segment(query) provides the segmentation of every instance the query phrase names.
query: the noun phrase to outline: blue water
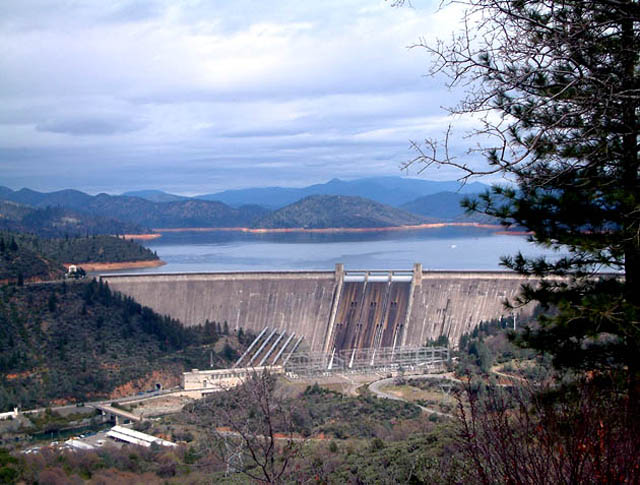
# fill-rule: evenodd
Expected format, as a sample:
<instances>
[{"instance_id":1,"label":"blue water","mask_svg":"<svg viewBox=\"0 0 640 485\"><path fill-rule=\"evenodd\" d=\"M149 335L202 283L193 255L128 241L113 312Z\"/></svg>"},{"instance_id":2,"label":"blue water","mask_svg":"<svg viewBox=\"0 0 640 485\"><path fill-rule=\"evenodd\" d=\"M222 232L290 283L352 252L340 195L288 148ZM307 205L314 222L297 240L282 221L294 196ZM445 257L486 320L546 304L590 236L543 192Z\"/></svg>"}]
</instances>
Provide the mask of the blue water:
<instances>
[{"instance_id":1,"label":"blue water","mask_svg":"<svg viewBox=\"0 0 640 485\"><path fill-rule=\"evenodd\" d=\"M414 263L420 262L426 270L492 270L503 269L500 265L500 256L512 255L520 251L529 256L533 256L550 253L530 243L523 236L499 235L490 230L471 228L442 228L411 231L328 234L304 233L285 233L255 234L235 232L204 232L164 233L161 238L144 242L146 246L155 251L167 264L161 267L127 271L148 273L169 272L283 270L332 270L337 262L344 263L347 269L410 269Z\"/></svg>"}]
</instances>

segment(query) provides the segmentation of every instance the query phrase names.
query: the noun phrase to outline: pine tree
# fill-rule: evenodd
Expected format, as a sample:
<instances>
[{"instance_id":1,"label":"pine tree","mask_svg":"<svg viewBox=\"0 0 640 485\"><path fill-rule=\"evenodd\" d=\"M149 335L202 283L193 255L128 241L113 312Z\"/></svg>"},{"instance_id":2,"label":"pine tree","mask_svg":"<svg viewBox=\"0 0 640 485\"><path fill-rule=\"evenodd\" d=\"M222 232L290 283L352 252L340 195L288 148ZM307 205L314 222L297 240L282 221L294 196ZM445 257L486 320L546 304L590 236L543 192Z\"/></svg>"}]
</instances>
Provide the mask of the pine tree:
<instances>
[{"instance_id":1,"label":"pine tree","mask_svg":"<svg viewBox=\"0 0 640 485\"><path fill-rule=\"evenodd\" d=\"M542 284L526 286L516 304L539 301L544 307L554 307L558 312L540 319L541 326L523 335L522 343L553 353L557 366L573 368L610 368L627 369L633 386L640 389L640 203L640 169L639 148L640 126L640 2L635 0L466 0L466 30L449 43L419 44L435 56L433 71L448 74L452 85L468 85L468 96L453 112L459 114L472 114L482 119L482 126L474 133L492 141L483 149L489 163L487 169L478 169L469 156L462 161L431 139L416 147L419 155L410 163L442 164L462 170L462 181L481 175L500 174L517 185L495 186L478 199L465 201L467 208L496 217L502 224L531 230L533 242L565 251L565 257L531 259L520 254L504 258L503 265L522 274L542 278ZM602 270L619 271L619 277L602 277Z\"/></svg>"},{"instance_id":2,"label":"pine tree","mask_svg":"<svg viewBox=\"0 0 640 485\"><path fill-rule=\"evenodd\" d=\"M55 291L52 291L48 299L48 308L51 313L55 312L57 307L57 303L58 301L56 297Z\"/></svg>"}]
</instances>

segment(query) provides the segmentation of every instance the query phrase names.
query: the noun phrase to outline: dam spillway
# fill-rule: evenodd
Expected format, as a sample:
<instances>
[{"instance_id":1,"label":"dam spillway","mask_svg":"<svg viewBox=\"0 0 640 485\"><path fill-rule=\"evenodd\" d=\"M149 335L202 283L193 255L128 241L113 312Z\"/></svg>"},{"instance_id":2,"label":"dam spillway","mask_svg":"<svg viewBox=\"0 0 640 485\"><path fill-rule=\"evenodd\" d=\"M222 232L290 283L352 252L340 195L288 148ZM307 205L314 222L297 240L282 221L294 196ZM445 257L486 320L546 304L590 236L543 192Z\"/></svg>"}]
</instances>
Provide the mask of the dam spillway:
<instances>
[{"instance_id":1,"label":"dam spillway","mask_svg":"<svg viewBox=\"0 0 640 485\"><path fill-rule=\"evenodd\" d=\"M456 346L461 335L472 330L481 322L510 315L503 307L504 300L515 297L526 278L510 272L475 272L423 271L420 263L407 271L346 271L339 263L334 271L299 271L220 273L101 275L111 288L133 298L157 312L178 319L185 325L197 325L208 321L227 322L231 329L243 328L257 333L267 327L303 336L309 350L329 352L355 348L385 348L403 346L420 346L443 335L448 337L451 346ZM532 307L519 309L521 316L530 315Z\"/></svg>"},{"instance_id":2,"label":"dam spillway","mask_svg":"<svg viewBox=\"0 0 640 485\"><path fill-rule=\"evenodd\" d=\"M341 293L337 306L337 314L333 326L333 339L329 339L325 344L325 350L334 349L338 351L345 349L364 348L394 347L397 337L401 334L408 312L408 306L411 290L411 282L393 282L368 281L366 278L364 281L344 281Z\"/></svg>"}]
</instances>

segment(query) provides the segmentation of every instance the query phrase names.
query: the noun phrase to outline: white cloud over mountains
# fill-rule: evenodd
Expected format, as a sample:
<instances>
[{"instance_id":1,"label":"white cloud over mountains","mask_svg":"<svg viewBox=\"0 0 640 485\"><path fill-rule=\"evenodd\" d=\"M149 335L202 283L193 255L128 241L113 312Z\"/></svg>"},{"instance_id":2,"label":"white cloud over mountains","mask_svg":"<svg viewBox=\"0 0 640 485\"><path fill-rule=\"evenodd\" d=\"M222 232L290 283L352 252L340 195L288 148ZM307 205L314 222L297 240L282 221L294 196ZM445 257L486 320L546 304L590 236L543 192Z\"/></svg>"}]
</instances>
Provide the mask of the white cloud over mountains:
<instances>
[{"instance_id":1,"label":"white cloud over mountains","mask_svg":"<svg viewBox=\"0 0 640 485\"><path fill-rule=\"evenodd\" d=\"M427 62L423 52L406 48L423 36L444 36L455 28L459 11L437 12L437 1L413 2L413 8L391 8L388 2L367 0L308 2L292 1L113 1L53 2L42 0L4 0L0 5L0 29L3 41L0 51L0 158L4 185L50 190L66 187L112 192L151 187L184 193L204 193L232 187L259 185L300 185L334 178L398 173L398 165L412 156L407 141L443 133L447 123L441 106L456 103L441 79L424 78ZM455 174L441 170L438 178L451 179Z\"/></svg>"}]
</instances>

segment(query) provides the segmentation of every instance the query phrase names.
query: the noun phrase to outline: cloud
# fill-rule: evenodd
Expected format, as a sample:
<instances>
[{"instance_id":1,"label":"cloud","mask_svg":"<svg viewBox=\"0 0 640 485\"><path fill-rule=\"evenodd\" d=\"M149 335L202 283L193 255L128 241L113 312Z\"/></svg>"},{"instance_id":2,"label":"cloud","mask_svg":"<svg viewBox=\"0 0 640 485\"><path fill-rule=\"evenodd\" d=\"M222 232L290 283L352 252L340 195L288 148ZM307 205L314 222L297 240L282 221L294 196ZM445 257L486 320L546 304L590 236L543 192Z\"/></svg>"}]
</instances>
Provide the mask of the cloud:
<instances>
[{"instance_id":1,"label":"cloud","mask_svg":"<svg viewBox=\"0 0 640 485\"><path fill-rule=\"evenodd\" d=\"M293 128L270 129L265 129L245 130L231 131L220 134L224 137L231 138L265 138L286 137L302 135L306 134L306 132L299 129Z\"/></svg>"},{"instance_id":2,"label":"cloud","mask_svg":"<svg viewBox=\"0 0 640 485\"><path fill-rule=\"evenodd\" d=\"M107 2L113 4L113 10L103 16L100 20L107 22L119 23L124 22L136 22L147 21L161 16L165 11L162 5L158 2L151 0L136 0L138 1L112 2Z\"/></svg>"},{"instance_id":3,"label":"cloud","mask_svg":"<svg viewBox=\"0 0 640 485\"><path fill-rule=\"evenodd\" d=\"M411 156L407 141L445 131L447 123L440 105L454 105L457 95L446 90L442 79L423 78L427 62L420 50L406 49L420 37L450 30L458 18L456 11L438 12L436 0L409 8L393 9L384 0L331 0L323 3L292 0L215 2L208 0L137 0L65 2L51 9L46 0L6 0L0 3L0 33L4 41L0 56L0 104L0 166L5 184L21 184L29 180L52 189L72 181L78 188L108 190L111 185L134 190L143 181L145 186L180 186L185 193L211 183L207 191L280 181L281 185L317 182L335 177L398 173L398 165ZM47 169L54 161L62 178Z\"/></svg>"},{"instance_id":4,"label":"cloud","mask_svg":"<svg viewBox=\"0 0 640 485\"><path fill-rule=\"evenodd\" d=\"M37 131L74 135L112 135L120 133L128 133L140 130L144 124L138 121L123 119L109 119L93 117L83 117L80 118L56 120L52 120L35 125Z\"/></svg>"}]
</instances>

